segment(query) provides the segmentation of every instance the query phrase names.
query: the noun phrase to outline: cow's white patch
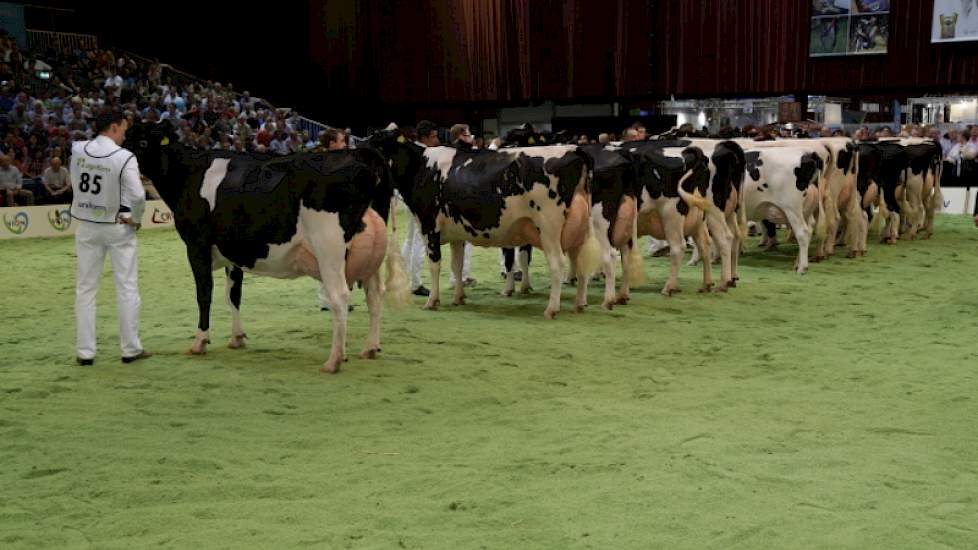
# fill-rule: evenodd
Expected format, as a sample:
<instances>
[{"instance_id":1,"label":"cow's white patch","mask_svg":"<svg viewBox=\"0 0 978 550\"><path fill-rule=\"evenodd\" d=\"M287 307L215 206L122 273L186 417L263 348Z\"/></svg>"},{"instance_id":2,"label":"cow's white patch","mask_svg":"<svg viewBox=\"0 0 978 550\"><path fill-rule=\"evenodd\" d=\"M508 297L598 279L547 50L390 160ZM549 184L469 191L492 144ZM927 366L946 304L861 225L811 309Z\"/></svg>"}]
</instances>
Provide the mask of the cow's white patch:
<instances>
[{"instance_id":1,"label":"cow's white patch","mask_svg":"<svg viewBox=\"0 0 978 550\"><path fill-rule=\"evenodd\" d=\"M200 196L208 202L211 211L214 210L216 203L216 193L218 188L225 177L230 159L222 159L218 158L213 160L211 165L205 173L202 186L200 192Z\"/></svg>"},{"instance_id":2,"label":"cow's white patch","mask_svg":"<svg viewBox=\"0 0 978 550\"><path fill-rule=\"evenodd\" d=\"M473 162L473 159L469 159L465 161L462 166L465 167L469 165Z\"/></svg>"},{"instance_id":3,"label":"cow's white patch","mask_svg":"<svg viewBox=\"0 0 978 550\"><path fill-rule=\"evenodd\" d=\"M456 148L440 146L426 148L423 153L426 161L427 168L432 169L437 168L441 173L442 181L447 180L452 166L452 162L457 151Z\"/></svg>"}]
</instances>

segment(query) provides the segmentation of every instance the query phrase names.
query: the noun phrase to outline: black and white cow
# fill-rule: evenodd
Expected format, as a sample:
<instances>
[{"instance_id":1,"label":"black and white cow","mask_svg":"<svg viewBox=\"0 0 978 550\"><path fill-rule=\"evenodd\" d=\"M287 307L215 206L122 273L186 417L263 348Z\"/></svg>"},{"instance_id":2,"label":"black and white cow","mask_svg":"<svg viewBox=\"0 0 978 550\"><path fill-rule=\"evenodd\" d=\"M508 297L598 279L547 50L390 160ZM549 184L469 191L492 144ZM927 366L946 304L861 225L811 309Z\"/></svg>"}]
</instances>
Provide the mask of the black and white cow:
<instances>
[{"instance_id":1,"label":"black and white cow","mask_svg":"<svg viewBox=\"0 0 978 550\"><path fill-rule=\"evenodd\" d=\"M393 190L386 163L375 151L350 150L282 156L239 154L226 151L199 151L180 145L169 121L158 124L138 124L130 130L127 145L137 156L142 172L153 181L165 203L173 210L176 229L184 242L196 285L199 314L198 331L190 353L204 354L209 341L209 318L213 284L212 271L224 267L227 275L226 296L233 317L230 348L244 347L245 334L240 321L241 282L244 271L280 278L308 276L321 280L333 319L332 350L321 371L335 373L345 359L347 304L353 283L362 282L370 316L368 336L360 358L374 358L380 350L380 325L384 284L379 273L387 245L386 222ZM406 290L406 281L388 281L391 286Z\"/></svg>"},{"instance_id":2,"label":"black and white cow","mask_svg":"<svg viewBox=\"0 0 978 550\"><path fill-rule=\"evenodd\" d=\"M663 293L668 294L676 288L679 267L685 248L685 236L692 236L699 249L708 250L710 241L718 250L721 262L721 280L717 290L722 292L736 286L738 254L742 231L737 217L744 172L744 152L736 142L701 139L681 140L660 140L624 144L625 149L644 158L648 164L638 175L643 188L639 212L639 234L650 234L660 239L657 224L662 224L661 232L670 242L672 269ZM680 186L675 178L676 168L657 156L683 160L684 183ZM709 290L713 285L708 261L704 266L704 290ZM700 223L705 223L709 234L698 229ZM675 218L677 211L682 219L681 225ZM676 200L681 195L685 201Z\"/></svg>"},{"instance_id":3,"label":"black and white cow","mask_svg":"<svg viewBox=\"0 0 978 550\"><path fill-rule=\"evenodd\" d=\"M462 150L449 147L423 148L407 141L396 129L375 134L368 142L384 153L390 161L395 184L412 214L416 216L427 244L432 287L425 309L436 309L440 304L439 276L442 244L450 242L452 249L452 267L457 280L461 280L462 248L466 241L478 246L509 248L530 244L543 250L549 266L551 286L545 317L552 320L559 311L563 253L567 252L578 274L591 274L596 267L598 250L590 230L590 176L592 162L589 156L572 145L529 147L497 150ZM586 304L587 276L579 276L574 311L581 311ZM462 305L465 297L463 285L456 285L453 304Z\"/></svg>"},{"instance_id":4,"label":"black and white cow","mask_svg":"<svg viewBox=\"0 0 978 550\"><path fill-rule=\"evenodd\" d=\"M902 138L896 141L903 147L907 162L907 167L902 179L904 186L903 193L899 200L904 215L901 220L903 235L913 240L919 231L924 230L926 240L933 235L934 216L940 205L941 198L940 187L940 173L942 169L942 150L940 145L927 138Z\"/></svg>"},{"instance_id":5,"label":"black and white cow","mask_svg":"<svg viewBox=\"0 0 978 550\"><path fill-rule=\"evenodd\" d=\"M864 228L865 232L861 237L865 241L872 215L872 204L879 204L880 214L885 222L881 237L881 244L895 244L899 235L901 213L905 210L905 194L906 172L909 166L909 161L904 147L895 141L880 141L878 142L862 142L859 146L859 171L857 179L857 189L861 196L863 204L866 209L867 221Z\"/></svg>"},{"instance_id":6,"label":"black and white cow","mask_svg":"<svg viewBox=\"0 0 978 550\"><path fill-rule=\"evenodd\" d=\"M799 250L795 266L798 273L807 273L809 262L809 246L814 235L819 246L826 235L821 191L825 158L809 147L769 147L745 151L746 165L746 175L744 187L744 220L767 221L788 224L798 242Z\"/></svg>"}]
</instances>

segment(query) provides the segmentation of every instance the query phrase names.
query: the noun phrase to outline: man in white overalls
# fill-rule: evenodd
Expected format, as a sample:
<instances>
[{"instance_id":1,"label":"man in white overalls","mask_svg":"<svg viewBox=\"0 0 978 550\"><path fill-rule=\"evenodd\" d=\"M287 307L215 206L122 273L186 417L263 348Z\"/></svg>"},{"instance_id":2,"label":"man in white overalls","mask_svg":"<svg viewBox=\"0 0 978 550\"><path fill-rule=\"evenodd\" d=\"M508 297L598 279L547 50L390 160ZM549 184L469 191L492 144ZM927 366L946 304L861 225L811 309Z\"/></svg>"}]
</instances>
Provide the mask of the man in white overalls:
<instances>
[{"instance_id":1,"label":"man in white overalls","mask_svg":"<svg viewBox=\"0 0 978 550\"><path fill-rule=\"evenodd\" d=\"M76 317L76 344L77 360L80 365L93 365L96 352L96 296L106 254L110 255L116 284L122 361L128 363L151 356L143 349L139 336L140 299L137 282L137 248L136 235L145 205L145 194L139 175L137 160L131 152L121 147L128 127L128 121L119 109L106 109L98 114L95 120L96 139L73 142L70 169L73 199L70 211L72 217L80 221L76 234L77 278L75 311Z\"/></svg>"}]
</instances>

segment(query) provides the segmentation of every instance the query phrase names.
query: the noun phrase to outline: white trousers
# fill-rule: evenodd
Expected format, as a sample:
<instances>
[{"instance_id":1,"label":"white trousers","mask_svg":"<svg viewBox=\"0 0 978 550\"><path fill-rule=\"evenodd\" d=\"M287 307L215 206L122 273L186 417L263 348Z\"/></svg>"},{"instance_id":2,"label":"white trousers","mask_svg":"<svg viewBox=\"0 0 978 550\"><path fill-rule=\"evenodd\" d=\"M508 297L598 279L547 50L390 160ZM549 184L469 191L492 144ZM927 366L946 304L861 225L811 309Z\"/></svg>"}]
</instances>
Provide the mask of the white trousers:
<instances>
[{"instance_id":1,"label":"white trousers","mask_svg":"<svg viewBox=\"0 0 978 550\"><path fill-rule=\"evenodd\" d=\"M425 264L426 252L426 248L415 217L409 213L409 219L406 234L406 239L402 247L401 253L409 273L411 290L416 289L422 285L421 275Z\"/></svg>"},{"instance_id":2,"label":"white trousers","mask_svg":"<svg viewBox=\"0 0 978 550\"><path fill-rule=\"evenodd\" d=\"M471 258L473 247L471 243L466 242L464 246L462 275L463 281L470 278ZM454 273L449 268L450 276L450 284L453 288L456 282ZM446 263L451 267L451 263L450 261Z\"/></svg>"},{"instance_id":3,"label":"white trousers","mask_svg":"<svg viewBox=\"0 0 978 550\"><path fill-rule=\"evenodd\" d=\"M669 242L666 240L660 240L650 236L649 241L648 254L653 254L659 250L669 247Z\"/></svg>"},{"instance_id":4,"label":"white trousers","mask_svg":"<svg viewBox=\"0 0 978 550\"><path fill-rule=\"evenodd\" d=\"M76 350L78 358L90 359L96 356L96 297L103 269L106 252L110 255L115 282L120 330L120 347L123 357L135 356L143 351L139 336L139 318L141 301L138 290L137 242L135 232L131 226L120 224L99 224L82 221L76 221L79 225L76 234L77 275L75 308L76 322Z\"/></svg>"}]
</instances>

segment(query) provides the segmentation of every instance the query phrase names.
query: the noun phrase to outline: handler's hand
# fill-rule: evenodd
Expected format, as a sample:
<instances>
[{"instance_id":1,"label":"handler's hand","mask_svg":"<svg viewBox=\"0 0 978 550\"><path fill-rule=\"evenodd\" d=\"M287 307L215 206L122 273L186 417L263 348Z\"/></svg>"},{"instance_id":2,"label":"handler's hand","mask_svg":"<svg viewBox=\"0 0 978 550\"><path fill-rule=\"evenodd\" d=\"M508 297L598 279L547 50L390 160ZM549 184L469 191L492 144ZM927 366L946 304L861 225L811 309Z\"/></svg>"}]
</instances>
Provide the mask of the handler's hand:
<instances>
[{"instance_id":1,"label":"handler's hand","mask_svg":"<svg viewBox=\"0 0 978 550\"><path fill-rule=\"evenodd\" d=\"M133 218L119 218L119 223L128 225L132 226L134 230L138 230L141 228L141 224L136 222Z\"/></svg>"}]
</instances>

